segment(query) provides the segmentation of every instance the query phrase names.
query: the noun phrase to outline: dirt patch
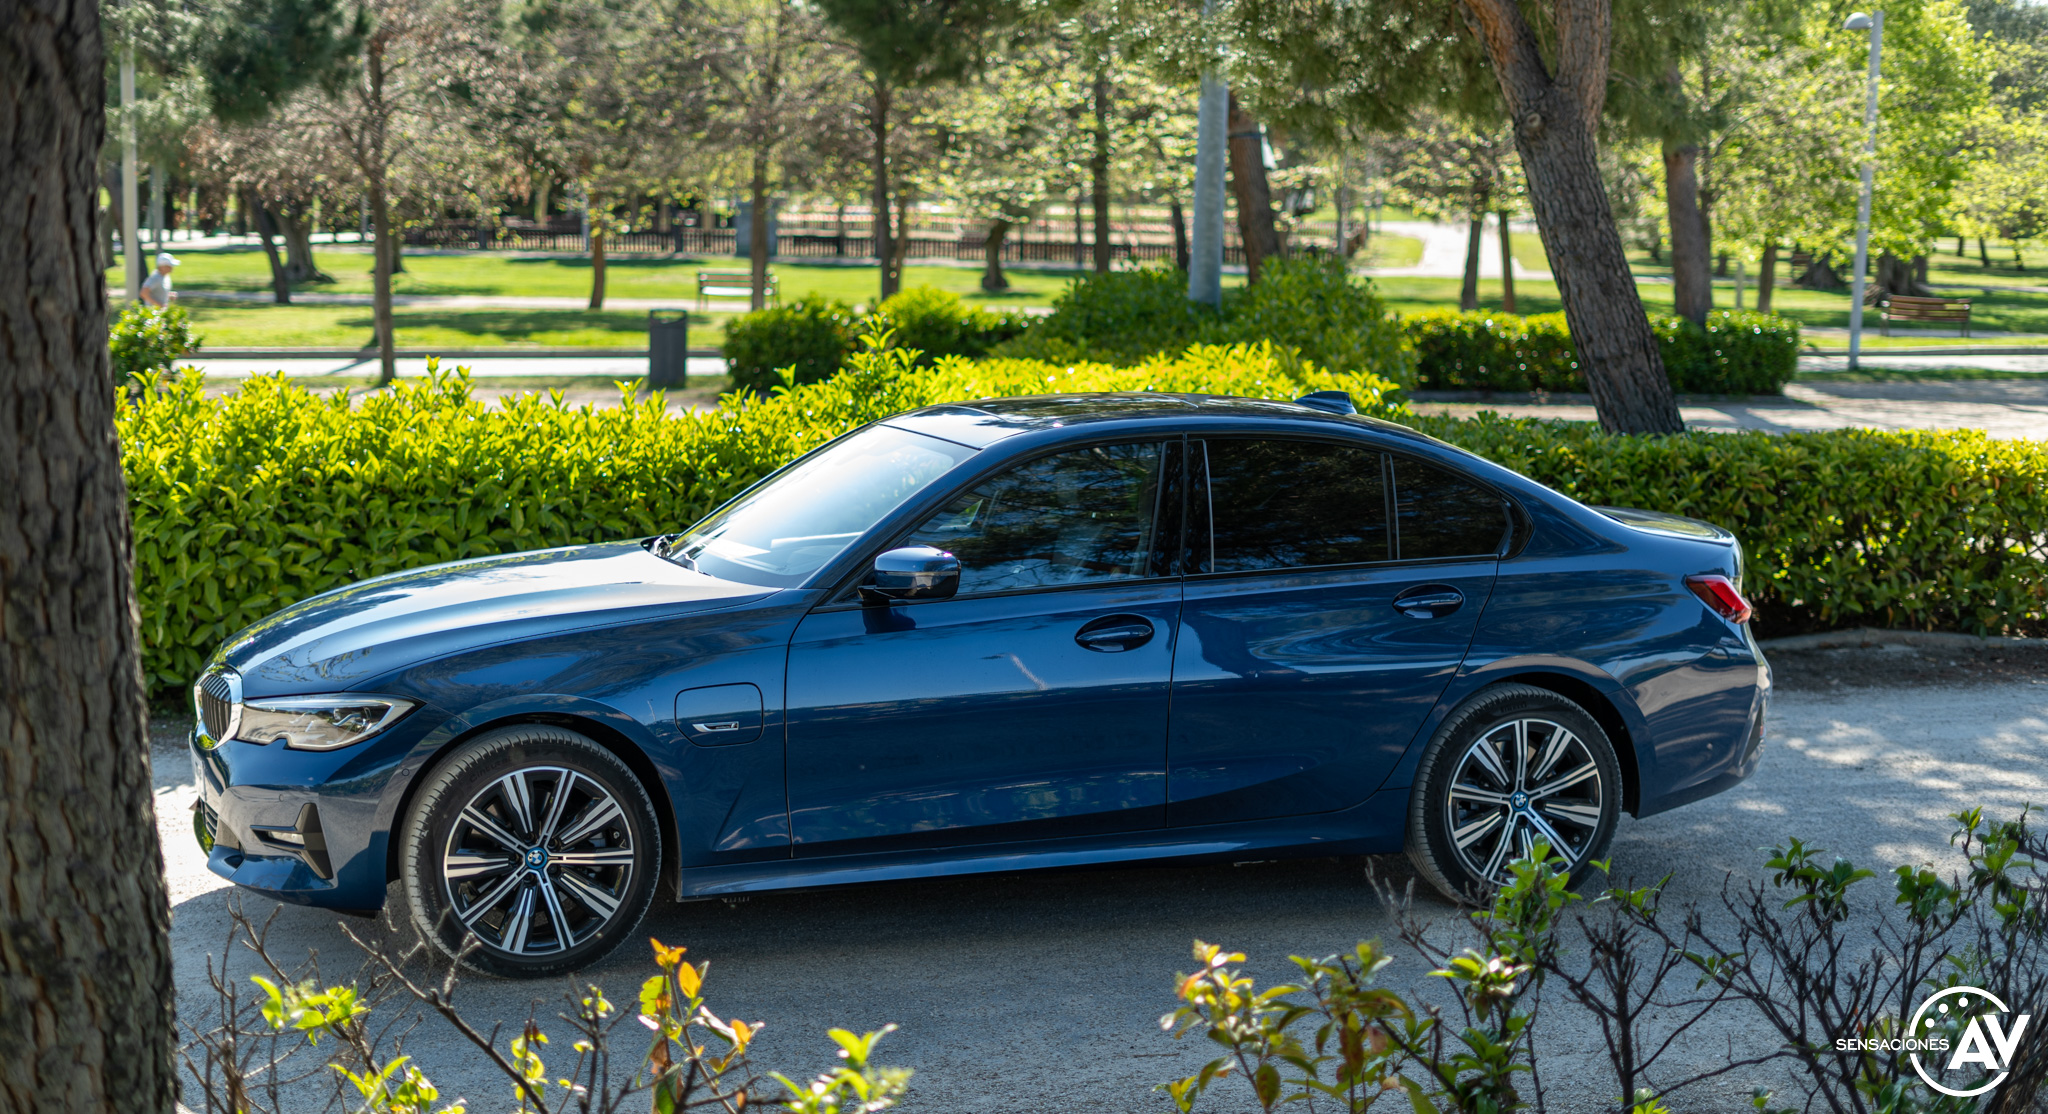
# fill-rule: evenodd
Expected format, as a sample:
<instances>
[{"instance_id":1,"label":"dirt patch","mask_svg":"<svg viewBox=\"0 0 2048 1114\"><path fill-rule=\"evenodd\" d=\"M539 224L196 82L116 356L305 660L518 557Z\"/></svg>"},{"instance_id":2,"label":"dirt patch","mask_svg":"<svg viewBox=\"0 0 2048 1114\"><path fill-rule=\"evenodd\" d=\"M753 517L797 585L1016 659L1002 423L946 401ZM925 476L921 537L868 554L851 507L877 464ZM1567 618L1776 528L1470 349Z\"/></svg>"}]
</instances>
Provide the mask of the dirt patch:
<instances>
[{"instance_id":1,"label":"dirt patch","mask_svg":"<svg viewBox=\"0 0 2048 1114\"><path fill-rule=\"evenodd\" d=\"M1965 646L1939 647L1900 645L1789 650L1765 648L1776 684L1790 690L1817 692L1850 688L1884 688L2030 682L2048 687L2048 646L2006 644L1982 648Z\"/></svg>"}]
</instances>

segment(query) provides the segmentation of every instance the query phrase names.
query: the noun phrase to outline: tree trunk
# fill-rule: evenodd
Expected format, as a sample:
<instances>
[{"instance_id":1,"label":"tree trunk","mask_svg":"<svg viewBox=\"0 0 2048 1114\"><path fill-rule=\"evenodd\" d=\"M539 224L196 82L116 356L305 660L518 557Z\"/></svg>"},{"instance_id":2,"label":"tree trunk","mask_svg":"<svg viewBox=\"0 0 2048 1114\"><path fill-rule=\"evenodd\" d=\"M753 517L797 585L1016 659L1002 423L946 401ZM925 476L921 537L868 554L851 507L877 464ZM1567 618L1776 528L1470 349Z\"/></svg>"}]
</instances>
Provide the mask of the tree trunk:
<instances>
[{"instance_id":1,"label":"tree trunk","mask_svg":"<svg viewBox=\"0 0 2048 1114\"><path fill-rule=\"evenodd\" d=\"M1261 130L1256 118L1240 104L1234 88L1228 96L1228 150L1232 193L1237 203L1240 237L1246 259L1248 284L1257 282L1265 260L1281 254L1265 165Z\"/></svg>"},{"instance_id":2,"label":"tree trunk","mask_svg":"<svg viewBox=\"0 0 2048 1114\"><path fill-rule=\"evenodd\" d=\"M1511 233L1509 223L1510 215L1508 210L1503 209L1499 213L1499 235L1501 258L1503 295L1502 308L1504 313L1512 314L1516 313Z\"/></svg>"},{"instance_id":3,"label":"tree trunk","mask_svg":"<svg viewBox=\"0 0 2048 1114\"><path fill-rule=\"evenodd\" d=\"M2025 270L2024 261L2019 242L2016 239L2012 244L2015 257L2014 264L2014 269L2024 272Z\"/></svg>"},{"instance_id":4,"label":"tree trunk","mask_svg":"<svg viewBox=\"0 0 2048 1114\"><path fill-rule=\"evenodd\" d=\"M879 300L884 300L898 292L901 272L897 270L895 246L890 229L890 193L888 171L888 123L891 104L891 88L878 73L873 80L870 125L873 140L872 155L872 203L875 250L880 271Z\"/></svg>"},{"instance_id":5,"label":"tree trunk","mask_svg":"<svg viewBox=\"0 0 2048 1114\"><path fill-rule=\"evenodd\" d=\"M1008 290L1010 285L1004 274L1002 264L1002 250L1012 222L1002 218L992 220L985 240L984 251L985 266L980 285L985 292L996 293Z\"/></svg>"},{"instance_id":6,"label":"tree trunk","mask_svg":"<svg viewBox=\"0 0 2048 1114\"><path fill-rule=\"evenodd\" d=\"M1770 313L1778 248L1776 236L1768 237L1763 248L1758 275L1756 312L1766 314Z\"/></svg>"},{"instance_id":7,"label":"tree trunk","mask_svg":"<svg viewBox=\"0 0 2048 1114\"><path fill-rule=\"evenodd\" d=\"M1472 215L1468 222L1468 240L1460 298L1460 310L1466 312L1476 311L1478 305L1478 286L1483 236L1483 210Z\"/></svg>"},{"instance_id":8,"label":"tree trunk","mask_svg":"<svg viewBox=\"0 0 2048 1114\"><path fill-rule=\"evenodd\" d=\"M1553 0L1559 69L1553 79L1540 52L1537 36L1513 0L1466 0L1472 26L1487 53L1512 119L1534 213L1553 267L1572 336L1603 428L1616 433L1677 433L1684 428L1604 190L1594 133L1603 111L1611 40L1611 8L1601 0Z\"/></svg>"},{"instance_id":9,"label":"tree trunk","mask_svg":"<svg viewBox=\"0 0 2048 1114\"><path fill-rule=\"evenodd\" d=\"M102 230L103 261L102 272L112 267L119 257L115 247L115 236L122 223L120 175L119 162L110 159L101 181L108 195L107 220Z\"/></svg>"},{"instance_id":10,"label":"tree trunk","mask_svg":"<svg viewBox=\"0 0 2048 1114\"><path fill-rule=\"evenodd\" d=\"M911 236L910 225L912 198L908 190L899 190L896 203L897 209L891 271L895 289L900 291L902 274L906 264Z\"/></svg>"},{"instance_id":11,"label":"tree trunk","mask_svg":"<svg viewBox=\"0 0 2048 1114\"><path fill-rule=\"evenodd\" d=\"M1169 209L1173 235L1174 257L1177 269L1184 273L1189 269L1191 257L1188 228L1184 209L1179 198L1175 195L1169 198Z\"/></svg>"},{"instance_id":12,"label":"tree trunk","mask_svg":"<svg viewBox=\"0 0 2048 1114\"><path fill-rule=\"evenodd\" d=\"M1872 294L1878 293L1916 297L1929 297L1934 295L1930 289L1915 279L1913 263L1901 259L1889 252L1883 252L1877 261L1875 280L1869 287Z\"/></svg>"},{"instance_id":13,"label":"tree trunk","mask_svg":"<svg viewBox=\"0 0 2048 1114\"><path fill-rule=\"evenodd\" d=\"M334 283L335 279L319 270L314 260L310 237L313 231L312 215L309 210L287 205L279 207L278 216L285 243L285 270L290 282Z\"/></svg>"},{"instance_id":14,"label":"tree trunk","mask_svg":"<svg viewBox=\"0 0 2048 1114\"><path fill-rule=\"evenodd\" d=\"M757 311L766 308L769 271L769 255L772 249L770 233L772 229L768 196L768 152L765 146L756 145L752 160L750 194L752 218L749 223L750 309Z\"/></svg>"},{"instance_id":15,"label":"tree trunk","mask_svg":"<svg viewBox=\"0 0 2048 1114\"><path fill-rule=\"evenodd\" d=\"M254 216L253 223L268 261L272 278L274 304L290 305L290 283L289 272L278 250L275 240L277 233L274 219L268 208L250 191L243 191L243 211Z\"/></svg>"},{"instance_id":16,"label":"tree trunk","mask_svg":"<svg viewBox=\"0 0 2048 1114\"><path fill-rule=\"evenodd\" d=\"M1110 153L1109 115L1111 90L1107 71L1098 71L1093 84L1093 146L1090 159L1091 197L1093 212L1093 269L1097 274L1106 273L1111 269Z\"/></svg>"},{"instance_id":17,"label":"tree trunk","mask_svg":"<svg viewBox=\"0 0 2048 1114\"><path fill-rule=\"evenodd\" d=\"M1663 153L1673 282L1674 310L1679 316L1703 325L1712 308L1711 253L1704 213L1700 208L1697 169L1699 149L1695 144L1668 148Z\"/></svg>"},{"instance_id":18,"label":"tree trunk","mask_svg":"<svg viewBox=\"0 0 2048 1114\"><path fill-rule=\"evenodd\" d=\"M378 387L387 386L395 379L395 344L392 311L392 271L391 258L394 252L393 238L383 178L380 173L371 177L369 187L375 245L373 253L373 312L374 334L379 360Z\"/></svg>"},{"instance_id":19,"label":"tree trunk","mask_svg":"<svg viewBox=\"0 0 2048 1114\"><path fill-rule=\"evenodd\" d=\"M170 921L152 791L128 499L114 423L116 393L108 356L106 275L96 267L97 162L105 139L101 8L84 0L3 0L0 11L0 224L0 330L7 372L0 376L0 833L0 1031L10 1043L0 1067L0 1111L170 1112L176 1095Z\"/></svg>"},{"instance_id":20,"label":"tree trunk","mask_svg":"<svg viewBox=\"0 0 2048 1114\"><path fill-rule=\"evenodd\" d=\"M601 223L592 228L589 235L590 257L592 268L592 288L587 304L587 310L596 311L603 309L606 291L606 259L605 250L606 230Z\"/></svg>"},{"instance_id":21,"label":"tree trunk","mask_svg":"<svg viewBox=\"0 0 2048 1114\"><path fill-rule=\"evenodd\" d=\"M550 189L551 181L544 176L536 180L534 203L534 221L545 228L549 222Z\"/></svg>"},{"instance_id":22,"label":"tree trunk","mask_svg":"<svg viewBox=\"0 0 2048 1114\"><path fill-rule=\"evenodd\" d=\"M1978 242L1981 263L1984 268L1989 269L1992 265L1989 258L1985 238L1980 236Z\"/></svg>"},{"instance_id":23,"label":"tree trunk","mask_svg":"<svg viewBox=\"0 0 2048 1114\"><path fill-rule=\"evenodd\" d=\"M1914 280L1923 288L1927 287L1929 276L1929 259L1927 255L1922 254L1914 256L1913 263L1913 270Z\"/></svg>"},{"instance_id":24,"label":"tree trunk","mask_svg":"<svg viewBox=\"0 0 2048 1114\"><path fill-rule=\"evenodd\" d=\"M1965 237L1958 233L1957 240L1957 247L1955 253L1958 257L1963 257L1966 253Z\"/></svg>"}]
</instances>

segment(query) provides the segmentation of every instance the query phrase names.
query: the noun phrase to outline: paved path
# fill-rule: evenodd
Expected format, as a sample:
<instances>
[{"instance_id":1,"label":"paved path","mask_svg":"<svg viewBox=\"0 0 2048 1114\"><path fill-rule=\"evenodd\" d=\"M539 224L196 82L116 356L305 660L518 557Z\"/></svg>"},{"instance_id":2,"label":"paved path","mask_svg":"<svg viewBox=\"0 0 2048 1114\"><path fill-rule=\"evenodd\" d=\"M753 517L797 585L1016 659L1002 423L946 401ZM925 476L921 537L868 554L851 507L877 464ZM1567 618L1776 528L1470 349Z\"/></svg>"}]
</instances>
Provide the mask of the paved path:
<instances>
[{"instance_id":1,"label":"paved path","mask_svg":"<svg viewBox=\"0 0 2048 1114\"><path fill-rule=\"evenodd\" d=\"M986 1114L1022 1110L1168 1111L1153 1085L1194 1072L1213 1051L1204 1041L1171 1042L1157 1028L1195 937L1244 949L1262 981L1288 974L1287 954L1330 955L1361 939L1394 940L1388 915L1367 891L1362 861L1305 861L1040 873L846 888L657 908L639 934L689 946L692 958L710 960L709 1005L721 1015L767 1022L758 1050L761 1064L800 1077L830 1063L824 1028L903 1026L884 1042L884 1062L915 1068L910 1114ZM1955 687L1780 691L1760 772L1734 791L1654 818L1623 821L1612 851L1618 874L1645 881L1672 874L1668 903L1714 903L1724 879L1761 880L1761 849L1794 834L1882 872L1901 861L1956 868L1946 813L1979 804L2000 815L2048 799L2048 679ZM169 868L180 1018L204 1018L206 959L219 961L226 924L224 882L207 872L191 834L192 769L181 748L166 744L155 752L158 813ZM1550 1110L1595 1111L1612 1093L1611 1076L1591 1021L1562 1000L1546 1008L1540 1033ZM449 1029L430 1021L411 1036L407 1049L447 1097L467 1095L477 1111L502 1109L507 1087ZM469 1017L516 1029L538 1001L552 1067L569 1063L565 1027L552 1020L565 984L477 980L456 995ZM355 953L330 913L283 906L270 941L281 958L317 950L330 973L353 970ZM1767 1047L1769 1040L1739 1006L1695 1034L1674 1055L1699 1067ZM1749 1088L1762 1082L1792 1096L1777 1069L1748 1069L1675 1104L1679 1114L1747 1109ZM650 967L642 944L583 974L626 1005ZM1420 998L1439 993L1424 964L1397 945L1383 983ZM1203 1109L1235 1114L1251 1106L1241 1092L1226 1092ZM1381 858L1372 867L1401 885L1412 878L1403 859ZM1450 908L1423 897L1423 913L1448 922ZM268 916L272 903L246 896L247 909ZM1889 891L1868 883L1861 898L1876 903ZM247 956L233 956L236 978L249 974ZM169 744L179 725L159 723Z\"/></svg>"},{"instance_id":2,"label":"paved path","mask_svg":"<svg viewBox=\"0 0 2048 1114\"><path fill-rule=\"evenodd\" d=\"M2048 382L1992 380L1945 383L1796 383L1787 387L1784 398L1737 401L1681 402L1680 411L1690 430L1787 432L1853 428L1890 429L1981 429L1997 437L2048 440ZM1596 410L1584 396L1566 396L1563 400L1537 401L1505 399L1468 402L1423 401L1411 405L1419 412L1468 417L1487 410L1510 417L1597 422Z\"/></svg>"},{"instance_id":3,"label":"paved path","mask_svg":"<svg viewBox=\"0 0 2048 1114\"><path fill-rule=\"evenodd\" d=\"M1463 277L1469 231L1465 226L1416 221L1387 221L1376 230L1376 234L1411 237L1423 242L1423 252L1419 261L1411 267L1364 269L1365 274L1388 277ZM1498 279L1501 274L1497 219L1489 217L1484 227L1480 257L1480 277ZM1546 281L1552 277L1548 271L1533 271L1514 261L1515 278ZM1513 231L1534 231L1534 225L1511 221Z\"/></svg>"}]
</instances>

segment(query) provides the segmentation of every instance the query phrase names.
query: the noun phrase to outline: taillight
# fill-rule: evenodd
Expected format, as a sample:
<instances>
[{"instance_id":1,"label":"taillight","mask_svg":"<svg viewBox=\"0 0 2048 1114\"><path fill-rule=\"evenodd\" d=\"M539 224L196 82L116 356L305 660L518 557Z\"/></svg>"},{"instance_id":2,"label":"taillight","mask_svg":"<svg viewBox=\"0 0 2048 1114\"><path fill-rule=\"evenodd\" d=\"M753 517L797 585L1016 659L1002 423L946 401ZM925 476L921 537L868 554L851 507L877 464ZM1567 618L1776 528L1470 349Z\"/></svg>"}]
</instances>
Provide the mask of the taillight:
<instances>
[{"instance_id":1,"label":"taillight","mask_svg":"<svg viewBox=\"0 0 2048 1114\"><path fill-rule=\"evenodd\" d=\"M1690 590L1718 615L1729 621L1740 624L1748 622L1752 616L1752 608L1729 578L1716 574L1688 576L1685 582Z\"/></svg>"}]
</instances>

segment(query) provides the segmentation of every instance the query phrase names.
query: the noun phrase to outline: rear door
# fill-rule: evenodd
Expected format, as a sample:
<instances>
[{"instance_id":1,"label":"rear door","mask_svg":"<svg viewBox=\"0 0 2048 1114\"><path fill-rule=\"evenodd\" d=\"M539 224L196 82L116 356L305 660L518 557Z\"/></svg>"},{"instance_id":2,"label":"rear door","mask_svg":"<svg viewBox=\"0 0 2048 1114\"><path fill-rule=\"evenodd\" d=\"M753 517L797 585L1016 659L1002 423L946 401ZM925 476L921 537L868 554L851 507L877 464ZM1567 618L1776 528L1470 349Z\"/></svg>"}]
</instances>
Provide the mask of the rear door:
<instances>
[{"instance_id":1,"label":"rear door","mask_svg":"<svg viewBox=\"0 0 2048 1114\"><path fill-rule=\"evenodd\" d=\"M1190 566L1174 658L1173 707L1168 756L1168 823L1175 826L1233 822L1329 811L1356 804L1377 788L1396 764L1464 658L1509 533L1507 507L1499 495L1445 469L1359 445L1306 439L1233 437L1191 442Z\"/></svg>"}]
</instances>

